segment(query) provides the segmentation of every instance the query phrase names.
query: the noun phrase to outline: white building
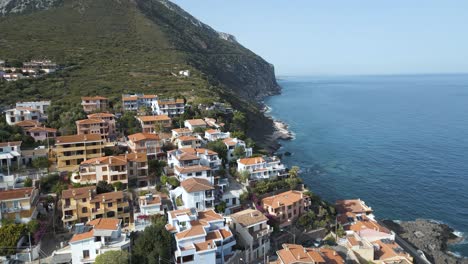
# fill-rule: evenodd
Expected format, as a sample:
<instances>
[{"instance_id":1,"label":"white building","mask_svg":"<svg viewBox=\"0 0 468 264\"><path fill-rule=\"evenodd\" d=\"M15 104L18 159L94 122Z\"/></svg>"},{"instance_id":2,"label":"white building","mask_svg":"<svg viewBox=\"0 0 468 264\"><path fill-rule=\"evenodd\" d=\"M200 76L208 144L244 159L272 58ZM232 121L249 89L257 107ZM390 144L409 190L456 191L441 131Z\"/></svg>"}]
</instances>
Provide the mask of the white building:
<instances>
[{"instance_id":1,"label":"white building","mask_svg":"<svg viewBox=\"0 0 468 264\"><path fill-rule=\"evenodd\" d=\"M145 107L152 108L153 105L155 105L158 99L158 96L153 94L149 95L141 94L123 94L122 96L122 100L123 104L122 104L124 111L136 111L140 108Z\"/></svg>"},{"instance_id":2,"label":"white building","mask_svg":"<svg viewBox=\"0 0 468 264\"><path fill-rule=\"evenodd\" d=\"M172 168L176 167L176 166L180 167L198 165L202 165L210 168L213 170L219 170L222 164L222 160L219 158L218 153L208 149L202 148L183 148L181 149L175 150L168 152L168 165Z\"/></svg>"},{"instance_id":3,"label":"white building","mask_svg":"<svg viewBox=\"0 0 468 264\"><path fill-rule=\"evenodd\" d=\"M175 141L179 149L186 148L199 148L202 146L202 142L203 142L201 138L197 136L180 136L182 137L178 137Z\"/></svg>"},{"instance_id":4,"label":"white building","mask_svg":"<svg viewBox=\"0 0 468 264\"><path fill-rule=\"evenodd\" d=\"M184 122L184 126L192 131L193 131L197 128L205 129L207 126L206 122L202 119L191 119L189 120L185 120Z\"/></svg>"},{"instance_id":5,"label":"white building","mask_svg":"<svg viewBox=\"0 0 468 264\"><path fill-rule=\"evenodd\" d=\"M199 178L193 177L182 181L180 184L180 186L175 189L170 191L170 195L177 209L194 208L198 210L204 210L209 209L214 207L215 193L214 195L215 190L214 186L208 180L204 178Z\"/></svg>"},{"instance_id":6,"label":"white building","mask_svg":"<svg viewBox=\"0 0 468 264\"><path fill-rule=\"evenodd\" d=\"M22 142L21 141L18 141L14 142L1 142L0 145L0 169L2 169L5 163L6 166L7 164L7 175L10 175L10 167L12 163L16 163L18 167L19 165L20 167L21 153L21 146Z\"/></svg>"},{"instance_id":7,"label":"white building","mask_svg":"<svg viewBox=\"0 0 468 264\"><path fill-rule=\"evenodd\" d=\"M172 139L173 141L179 137L184 136L192 136L193 134L193 132L189 129L185 127L183 128L173 129L171 130L172 134Z\"/></svg>"},{"instance_id":8,"label":"white building","mask_svg":"<svg viewBox=\"0 0 468 264\"><path fill-rule=\"evenodd\" d=\"M268 218L259 211L252 209L247 209L230 215L231 220L229 224L232 231L237 234L238 244L242 245L245 249L244 254L245 258L244 259L246 263L256 263L256 261L262 262L265 255L270 251L270 235L274 229L267 224Z\"/></svg>"},{"instance_id":9,"label":"white building","mask_svg":"<svg viewBox=\"0 0 468 264\"><path fill-rule=\"evenodd\" d=\"M166 115L170 117L178 116L184 113L185 109L185 104L184 99L159 99L151 106L152 108L153 113L157 114L158 115Z\"/></svg>"},{"instance_id":10,"label":"white building","mask_svg":"<svg viewBox=\"0 0 468 264\"><path fill-rule=\"evenodd\" d=\"M205 131L205 138L209 141L214 141L222 139L230 138L230 132L221 132L220 130L216 129L210 129Z\"/></svg>"},{"instance_id":11,"label":"white building","mask_svg":"<svg viewBox=\"0 0 468 264\"><path fill-rule=\"evenodd\" d=\"M30 108L34 109L39 110L42 115L42 117L47 118L47 110L51 103L51 101L32 101L30 102L17 102L16 104L16 108Z\"/></svg>"},{"instance_id":12,"label":"white building","mask_svg":"<svg viewBox=\"0 0 468 264\"><path fill-rule=\"evenodd\" d=\"M280 177L288 177L285 166L281 162L279 158L275 157L254 157L252 158L245 158L237 160L237 171L240 173L244 171L248 171L250 176L249 177L250 180L253 181L269 179L274 179Z\"/></svg>"},{"instance_id":13,"label":"white building","mask_svg":"<svg viewBox=\"0 0 468 264\"><path fill-rule=\"evenodd\" d=\"M121 230L121 220L112 218L101 218L90 221L86 225L80 224L75 225L75 233L69 242L69 246L66 247L53 253L54 257L61 254L71 254L72 260L72 264L93 263L97 256L108 251L119 251L123 250L128 251L130 244L130 240Z\"/></svg>"},{"instance_id":14,"label":"white building","mask_svg":"<svg viewBox=\"0 0 468 264\"><path fill-rule=\"evenodd\" d=\"M186 209L168 212L168 223L165 228L174 235L176 243L176 248L173 254L177 263L193 264L197 263L202 264L216 264L233 263L234 255L233 247L237 243L228 226L224 222L224 218L220 215L211 210L197 212L192 209Z\"/></svg>"},{"instance_id":15,"label":"white building","mask_svg":"<svg viewBox=\"0 0 468 264\"><path fill-rule=\"evenodd\" d=\"M11 109L5 111L6 117L6 122L10 125L14 125L19 122L27 120L34 120L38 121L41 119L42 115L40 111L39 110L27 107L19 107Z\"/></svg>"},{"instance_id":16,"label":"white building","mask_svg":"<svg viewBox=\"0 0 468 264\"><path fill-rule=\"evenodd\" d=\"M235 159L234 154L233 155L235 149L238 147L243 147L245 151L245 157L251 157L253 153L253 149L251 148L247 148L247 146L245 142L239 139L235 138L227 138L223 140L224 144L225 144L228 151L227 153L227 157L228 161L234 160Z\"/></svg>"}]
</instances>

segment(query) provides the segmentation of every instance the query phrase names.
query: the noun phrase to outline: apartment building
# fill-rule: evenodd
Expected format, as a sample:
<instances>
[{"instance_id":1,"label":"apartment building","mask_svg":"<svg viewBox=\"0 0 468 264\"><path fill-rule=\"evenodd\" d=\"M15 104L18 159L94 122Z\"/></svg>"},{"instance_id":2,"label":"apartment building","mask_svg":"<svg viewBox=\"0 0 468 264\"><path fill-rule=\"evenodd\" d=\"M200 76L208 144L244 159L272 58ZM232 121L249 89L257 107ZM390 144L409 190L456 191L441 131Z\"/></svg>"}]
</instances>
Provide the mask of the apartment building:
<instances>
[{"instance_id":1,"label":"apartment building","mask_svg":"<svg viewBox=\"0 0 468 264\"><path fill-rule=\"evenodd\" d=\"M149 133L137 133L128 136L127 144L130 149L133 153L143 153L147 155L151 159L155 159L159 156L157 155L162 153L162 149L163 143L159 136L160 135Z\"/></svg>"},{"instance_id":2,"label":"apartment building","mask_svg":"<svg viewBox=\"0 0 468 264\"><path fill-rule=\"evenodd\" d=\"M103 152L105 142L99 134L90 134L88 135L80 135L62 136L56 138L55 148L55 152L57 159L57 169L60 171L73 171L77 169L82 162L89 159L96 158L104 156L104 150Z\"/></svg>"},{"instance_id":3,"label":"apartment building","mask_svg":"<svg viewBox=\"0 0 468 264\"><path fill-rule=\"evenodd\" d=\"M208 167L213 170L219 170L222 164L222 160L219 158L218 153L208 149L202 148L181 148L173 151L169 151L167 155L168 164L171 168L178 167L184 167L189 166L200 165Z\"/></svg>"},{"instance_id":4,"label":"apartment building","mask_svg":"<svg viewBox=\"0 0 468 264\"><path fill-rule=\"evenodd\" d=\"M37 215L37 211L36 209L39 199L39 193L38 189L31 187L27 188L23 188L6 190L0 190L0 220L13 220L17 223L28 223L31 219L35 219Z\"/></svg>"},{"instance_id":5,"label":"apartment building","mask_svg":"<svg viewBox=\"0 0 468 264\"><path fill-rule=\"evenodd\" d=\"M184 128L173 129L171 130L172 134L172 139L173 141L179 137L184 136L192 136L193 134L193 132L188 128L184 127Z\"/></svg>"},{"instance_id":6,"label":"apartment building","mask_svg":"<svg viewBox=\"0 0 468 264\"><path fill-rule=\"evenodd\" d=\"M5 115L7 124L12 125L14 125L18 123L18 122L30 120L37 121L41 120L42 116L40 110L27 107L18 107L16 108L10 109L5 111Z\"/></svg>"},{"instance_id":7,"label":"apartment building","mask_svg":"<svg viewBox=\"0 0 468 264\"><path fill-rule=\"evenodd\" d=\"M175 249L173 255L177 263L193 264L197 263L210 264L216 264L233 263L234 253L233 247L236 245L236 241L228 226L224 223L224 219L221 215L216 213L212 210L200 211L198 212L192 209L179 210L168 212L168 223L165 228L173 234L176 242Z\"/></svg>"},{"instance_id":8,"label":"apartment building","mask_svg":"<svg viewBox=\"0 0 468 264\"><path fill-rule=\"evenodd\" d=\"M238 147L243 147L245 151L245 157L251 157L253 154L253 150L252 148L248 148L245 142L239 139L235 138L227 138L223 140L223 141L227 149L227 160L230 161L231 161L237 158L235 157L234 156L234 150Z\"/></svg>"},{"instance_id":9,"label":"apartment building","mask_svg":"<svg viewBox=\"0 0 468 264\"><path fill-rule=\"evenodd\" d=\"M108 109L108 105L109 101L108 98L100 96L94 96L90 97L81 97L82 101L81 105L83 106L83 110L87 113L102 111L106 111Z\"/></svg>"},{"instance_id":10,"label":"apartment building","mask_svg":"<svg viewBox=\"0 0 468 264\"><path fill-rule=\"evenodd\" d=\"M262 206L266 212L274 217L278 222L281 227L285 227L290 225L302 214L309 209L311 203L310 198L300 191L291 190L286 192L264 198L261 201Z\"/></svg>"},{"instance_id":11,"label":"apartment building","mask_svg":"<svg viewBox=\"0 0 468 264\"><path fill-rule=\"evenodd\" d=\"M151 107L155 105L158 99L158 96L153 94L147 94L149 95L141 94L123 94L122 97L122 103L124 111L139 111L137 110L143 107L153 108Z\"/></svg>"},{"instance_id":12,"label":"apartment building","mask_svg":"<svg viewBox=\"0 0 468 264\"><path fill-rule=\"evenodd\" d=\"M184 99L158 99L152 106L153 113L155 113L159 115L166 115L170 117L178 116L184 113L185 109L185 104Z\"/></svg>"},{"instance_id":13,"label":"apartment building","mask_svg":"<svg viewBox=\"0 0 468 264\"><path fill-rule=\"evenodd\" d=\"M106 122L109 133L109 135L114 135L116 132L116 119L114 114L108 113L95 113L87 115L88 119L98 119L103 120Z\"/></svg>"},{"instance_id":14,"label":"apartment building","mask_svg":"<svg viewBox=\"0 0 468 264\"><path fill-rule=\"evenodd\" d=\"M244 258L246 263L261 262L268 253L270 249L270 235L274 229L267 224L268 218L258 210L251 209L247 209L230 215L230 229L236 234L238 239L237 243L244 247Z\"/></svg>"},{"instance_id":15,"label":"apartment building","mask_svg":"<svg viewBox=\"0 0 468 264\"><path fill-rule=\"evenodd\" d=\"M170 191L170 196L174 203L177 209L190 208L194 208L198 210L205 210L214 207L215 195L215 189L213 185L207 179L201 178L197 178L193 177L182 181L180 184L180 186L175 189Z\"/></svg>"},{"instance_id":16,"label":"apartment building","mask_svg":"<svg viewBox=\"0 0 468 264\"><path fill-rule=\"evenodd\" d=\"M205 135L204 137L209 141L215 141L230 138L230 132L221 132L220 130L216 129L209 129L205 131Z\"/></svg>"},{"instance_id":17,"label":"apartment building","mask_svg":"<svg viewBox=\"0 0 468 264\"><path fill-rule=\"evenodd\" d=\"M125 192L119 191L97 194L96 190L96 186L86 186L88 187L74 188L62 191L61 201L62 211L62 219L64 226L69 227L77 223L85 223L94 219L109 218L121 219L123 224L128 224L133 222L133 216L129 206L129 200Z\"/></svg>"},{"instance_id":18,"label":"apartment building","mask_svg":"<svg viewBox=\"0 0 468 264\"><path fill-rule=\"evenodd\" d=\"M154 116L136 116L137 120L139 121L142 128L142 132L145 133L152 133L161 132L171 127L172 123L171 118L168 117L170 116L164 115L156 115Z\"/></svg>"},{"instance_id":19,"label":"apartment building","mask_svg":"<svg viewBox=\"0 0 468 264\"><path fill-rule=\"evenodd\" d=\"M67 251L71 253L72 264L93 263L98 255L111 251L129 251L131 241L129 237L121 231L121 224L122 220L109 218L101 218L90 221L85 224L79 224L75 225L75 231L73 236L69 242L69 247Z\"/></svg>"},{"instance_id":20,"label":"apartment building","mask_svg":"<svg viewBox=\"0 0 468 264\"><path fill-rule=\"evenodd\" d=\"M280 159L276 157L252 157L250 158L245 158L237 160L237 171L240 173L246 170L249 174L249 180L254 181L270 179L274 179L280 177L288 177L288 173L286 171L286 167L282 164Z\"/></svg>"},{"instance_id":21,"label":"apartment building","mask_svg":"<svg viewBox=\"0 0 468 264\"><path fill-rule=\"evenodd\" d=\"M100 119L85 119L81 120L78 120L74 123L76 123L77 133L79 135L88 135L93 134L100 135L103 140L107 140L109 137L109 129L108 125L104 120Z\"/></svg>"},{"instance_id":22,"label":"apartment building","mask_svg":"<svg viewBox=\"0 0 468 264\"><path fill-rule=\"evenodd\" d=\"M305 248L301 245L289 244L283 244L283 249L276 251L278 258L274 263L277 264L292 264L301 263L324 264L344 264L345 262L344 258L339 255L336 251L330 248Z\"/></svg>"},{"instance_id":23,"label":"apartment building","mask_svg":"<svg viewBox=\"0 0 468 264\"><path fill-rule=\"evenodd\" d=\"M364 216L368 218L374 219L373 211L371 207L367 206L365 202L363 200L359 199L349 199L345 200L340 200L336 201L335 206L337 211L338 217L339 218L344 218L345 221L348 217L354 218L359 217L357 218L364 217Z\"/></svg>"},{"instance_id":24,"label":"apartment building","mask_svg":"<svg viewBox=\"0 0 468 264\"><path fill-rule=\"evenodd\" d=\"M186 148L200 148L202 145L202 141L199 137L193 136L179 136L175 141L179 149Z\"/></svg>"}]
</instances>

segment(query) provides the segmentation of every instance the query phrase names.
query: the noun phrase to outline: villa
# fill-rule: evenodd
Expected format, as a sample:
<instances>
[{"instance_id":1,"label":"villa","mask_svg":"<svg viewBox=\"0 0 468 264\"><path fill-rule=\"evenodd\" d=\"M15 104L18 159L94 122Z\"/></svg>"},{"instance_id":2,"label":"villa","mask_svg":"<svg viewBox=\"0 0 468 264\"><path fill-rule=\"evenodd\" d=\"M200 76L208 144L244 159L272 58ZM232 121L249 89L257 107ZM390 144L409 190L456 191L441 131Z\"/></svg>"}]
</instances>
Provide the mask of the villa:
<instances>
[{"instance_id":1,"label":"villa","mask_svg":"<svg viewBox=\"0 0 468 264\"><path fill-rule=\"evenodd\" d=\"M90 113L100 111L106 111L108 108L108 102L109 102L108 98L100 96L95 96L91 97L83 97L81 98L82 102L81 105L83 106L83 110L87 113Z\"/></svg>"},{"instance_id":2,"label":"villa","mask_svg":"<svg viewBox=\"0 0 468 264\"><path fill-rule=\"evenodd\" d=\"M184 122L184 126L192 131L194 131L196 128L205 129L207 126L206 122L202 119L192 119L190 120L185 120Z\"/></svg>"},{"instance_id":3,"label":"villa","mask_svg":"<svg viewBox=\"0 0 468 264\"><path fill-rule=\"evenodd\" d=\"M142 132L145 133L152 133L161 132L167 128L170 128L172 124L171 119L169 116L165 115L156 115L154 116L136 116L136 119L139 121L142 128Z\"/></svg>"},{"instance_id":4,"label":"villa","mask_svg":"<svg viewBox=\"0 0 468 264\"><path fill-rule=\"evenodd\" d=\"M310 197L305 195L303 192L299 191L292 190L275 195L263 198L261 201L262 206L266 212L275 218L279 222L280 227L284 227L289 226L296 220L306 211L308 210L311 204Z\"/></svg>"},{"instance_id":5,"label":"villa","mask_svg":"<svg viewBox=\"0 0 468 264\"><path fill-rule=\"evenodd\" d=\"M124 111L138 111L140 108L145 107L150 108L154 105L155 105L158 99L158 96L153 94L147 94L149 95L141 94L124 94L122 95L122 99L123 107Z\"/></svg>"},{"instance_id":6,"label":"villa","mask_svg":"<svg viewBox=\"0 0 468 264\"><path fill-rule=\"evenodd\" d=\"M209 129L205 131L205 138L209 141L216 141L222 139L230 138L230 132L221 132L220 130L216 129Z\"/></svg>"},{"instance_id":7,"label":"villa","mask_svg":"<svg viewBox=\"0 0 468 264\"><path fill-rule=\"evenodd\" d=\"M12 125L14 125L22 121L32 120L33 121L40 121L42 117L40 110L27 107L19 107L11 109L5 111L5 115L7 124Z\"/></svg>"},{"instance_id":8,"label":"villa","mask_svg":"<svg viewBox=\"0 0 468 264\"><path fill-rule=\"evenodd\" d=\"M130 149L133 153L144 153L151 159L156 159L160 153L162 155L162 149L163 143L159 136L160 135L149 133L137 133L128 136L127 144Z\"/></svg>"},{"instance_id":9,"label":"villa","mask_svg":"<svg viewBox=\"0 0 468 264\"><path fill-rule=\"evenodd\" d=\"M234 160L235 158L233 153L236 148L240 147L244 148L245 153L245 157L251 157L253 153L253 149L251 148L247 148L247 146L245 142L239 139L235 138L227 138L223 140L223 141L228 151L227 154L227 160L230 161Z\"/></svg>"},{"instance_id":10,"label":"villa","mask_svg":"<svg viewBox=\"0 0 468 264\"><path fill-rule=\"evenodd\" d=\"M37 211L36 209L39 199L39 190L32 187L23 188L6 190L0 190L0 220L12 220L17 223L28 223L31 219L35 219L37 215Z\"/></svg>"},{"instance_id":11,"label":"villa","mask_svg":"<svg viewBox=\"0 0 468 264\"><path fill-rule=\"evenodd\" d=\"M152 106L152 108L153 112L159 115L166 115L170 117L178 116L184 113L185 109L185 104L184 99L158 99Z\"/></svg>"},{"instance_id":12,"label":"villa","mask_svg":"<svg viewBox=\"0 0 468 264\"><path fill-rule=\"evenodd\" d=\"M55 139L57 135L57 129L50 128L38 126L31 128L26 131L27 132L25 133L34 138L35 142L42 141L44 141L48 139Z\"/></svg>"},{"instance_id":13,"label":"villa","mask_svg":"<svg viewBox=\"0 0 468 264\"><path fill-rule=\"evenodd\" d=\"M243 158L237 160L237 172L241 173L246 170L249 174L249 180L252 181L281 178L288 177L288 173L286 172L286 168L281 162L279 158L275 157L252 157L250 158Z\"/></svg>"},{"instance_id":14,"label":"villa","mask_svg":"<svg viewBox=\"0 0 468 264\"><path fill-rule=\"evenodd\" d=\"M329 248L305 248L301 245L289 244L282 244L283 248L277 251L278 260L272 263L277 264L293 264L300 263L323 264L344 264L345 260L334 250Z\"/></svg>"},{"instance_id":15,"label":"villa","mask_svg":"<svg viewBox=\"0 0 468 264\"><path fill-rule=\"evenodd\" d=\"M180 184L180 186L175 189L170 191L170 195L177 209L190 208L194 208L197 210L204 210L209 209L214 207L215 194L214 196L215 187L207 179L201 178L192 177L182 181Z\"/></svg>"}]
</instances>

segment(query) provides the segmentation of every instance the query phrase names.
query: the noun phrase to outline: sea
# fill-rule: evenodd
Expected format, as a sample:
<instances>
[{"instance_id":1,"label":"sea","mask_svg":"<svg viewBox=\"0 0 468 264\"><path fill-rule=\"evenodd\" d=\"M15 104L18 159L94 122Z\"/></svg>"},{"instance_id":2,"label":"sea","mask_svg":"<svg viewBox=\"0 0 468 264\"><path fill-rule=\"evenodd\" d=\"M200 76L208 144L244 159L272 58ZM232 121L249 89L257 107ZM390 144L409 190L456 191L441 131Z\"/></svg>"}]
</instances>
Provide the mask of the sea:
<instances>
[{"instance_id":1,"label":"sea","mask_svg":"<svg viewBox=\"0 0 468 264\"><path fill-rule=\"evenodd\" d=\"M399 220L430 219L448 224L460 235L468 235L468 75L455 74L451 75L407 75L349 76L281 77L279 82L283 89L281 95L267 98L265 102L269 109L269 115L288 124L294 136L293 140L283 141L278 153L290 152L291 156L282 156L283 162L289 166L297 165L301 168L304 181L313 192L332 202L338 199L360 198L373 208L377 218ZM450 247L451 252L468 258L468 238L460 243Z\"/></svg>"}]
</instances>

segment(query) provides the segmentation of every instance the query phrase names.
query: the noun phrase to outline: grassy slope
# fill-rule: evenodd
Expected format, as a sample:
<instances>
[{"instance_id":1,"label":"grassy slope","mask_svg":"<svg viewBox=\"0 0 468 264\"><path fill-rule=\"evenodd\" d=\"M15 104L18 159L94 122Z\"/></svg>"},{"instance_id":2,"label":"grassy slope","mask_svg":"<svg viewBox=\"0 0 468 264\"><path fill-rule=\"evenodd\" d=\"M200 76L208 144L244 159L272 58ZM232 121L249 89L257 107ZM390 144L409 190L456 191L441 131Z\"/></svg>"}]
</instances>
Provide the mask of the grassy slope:
<instances>
[{"instance_id":1,"label":"grassy slope","mask_svg":"<svg viewBox=\"0 0 468 264\"><path fill-rule=\"evenodd\" d=\"M32 99L41 98L78 100L79 95L110 94L117 98L123 91L155 92L159 94L173 94L182 93L189 97L196 93L200 96L215 96L214 92L209 92L207 83L198 71L186 65L184 55L176 50L169 44L165 35L157 26L142 15L133 5L123 1L119 3L112 0L86 1L74 1L66 0L64 6L58 8L19 16L12 16L0 19L0 30L2 34L0 41L0 55L2 59L22 61L33 58L49 58L63 65L73 65L58 74L39 80L0 84L0 93L9 95L0 98L0 104L10 104L19 99ZM169 73L189 68L195 73L194 77L186 80L174 77Z\"/></svg>"}]
</instances>

